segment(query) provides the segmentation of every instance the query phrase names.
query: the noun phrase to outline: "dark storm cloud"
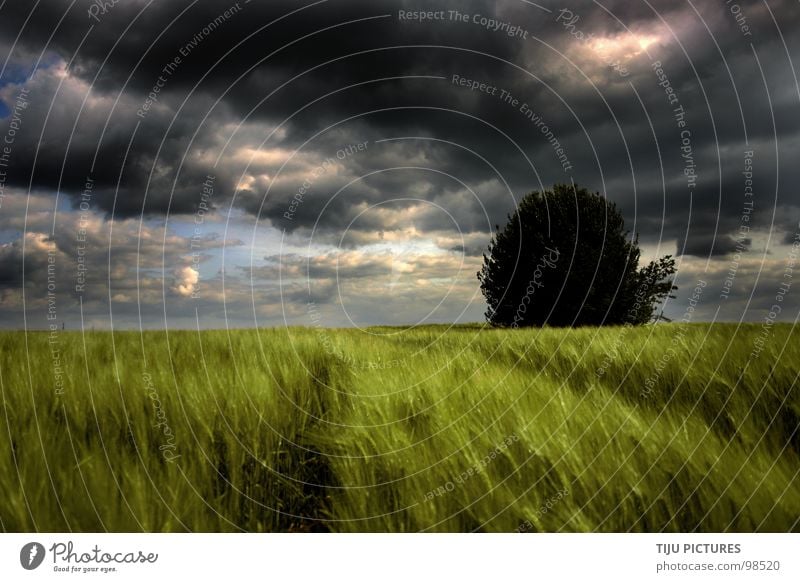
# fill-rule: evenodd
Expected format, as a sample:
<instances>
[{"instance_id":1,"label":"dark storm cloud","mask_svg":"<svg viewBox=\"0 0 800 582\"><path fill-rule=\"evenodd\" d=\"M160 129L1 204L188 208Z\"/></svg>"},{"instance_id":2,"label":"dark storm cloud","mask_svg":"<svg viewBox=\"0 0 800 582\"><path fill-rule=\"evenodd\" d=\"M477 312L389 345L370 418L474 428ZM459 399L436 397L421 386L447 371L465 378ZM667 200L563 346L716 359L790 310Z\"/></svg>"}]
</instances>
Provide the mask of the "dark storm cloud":
<instances>
[{"instance_id":1,"label":"dark storm cloud","mask_svg":"<svg viewBox=\"0 0 800 582\"><path fill-rule=\"evenodd\" d=\"M214 204L223 211L230 203L289 231L312 228L339 234L346 228L368 231L406 227L396 214L367 212L353 224L362 209L392 198L416 198L446 207L458 222L431 210L414 217L415 229L485 231L513 209L514 198L543 185L572 179L617 201L644 241L689 240L684 252L701 256L726 252L741 223L743 151L754 149L758 185L752 226L769 227L774 204L793 211L798 208L798 169L789 161L796 148L800 120L797 91L787 72L791 67L769 10L780 25L792 57L799 58L797 41L788 34L800 21L797 2L741 3L752 34L745 36L724 2L575 2L563 19L522 2L380 2L332 0L315 4L290 2L119 2L95 20L88 18L89 2L42 1L32 13L26 3L7 3L0 12L0 37L6 50L21 29L20 41L10 54L17 70L45 54L43 64L30 82L32 105L16 148L12 182L78 197L90 172L96 183L95 202L101 211L127 215L195 212L206 175L215 175ZM400 22L398 9L456 10L522 26L529 38L515 38L470 22ZM570 169L565 172L543 128L502 98L452 84L454 73L509 92L536 113L566 153ZM318 177L290 220L283 218L309 173L344 146L369 140L369 151L343 159L339 172ZM689 189L681 133L668 98L650 63L658 59L685 112L698 183ZM641 53L625 61L630 75L620 76L602 60L603 49L616 57L637 50ZM138 115L160 75L165 79L157 100L144 115ZM576 38L575 31L605 39L602 50ZM247 155L257 149L283 152L284 160ZM421 137L437 140L377 143L382 138ZM419 170L381 170L402 166L428 166L442 174ZM163 69L183 51L187 54L169 75ZM281 168L283 161L302 145L296 160ZM333 200L331 195L352 180L357 180ZM385 78L438 75L445 79ZM7 86L3 98L9 100L14 87ZM478 193L474 197L455 178Z\"/></svg>"},{"instance_id":2,"label":"dark storm cloud","mask_svg":"<svg viewBox=\"0 0 800 582\"><path fill-rule=\"evenodd\" d=\"M279 122L296 112L297 106L349 85L361 83L357 89L347 90L305 110L288 123L293 145L328 124L370 109L400 108L411 105L454 106L438 87L412 80L374 82L375 78L438 74L453 68L446 63L458 59L474 73L486 76L493 63L468 61L455 50L433 57L427 48L383 50L345 59L298 78L262 104L264 97L297 74L338 57L393 45L431 43L442 37L458 47L475 32L466 27L432 28L411 23L397 25L396 18L371 18L394 13L400 4L357 2L330 2L304 9L295 3L252 4L157 2L118 3L94 21L85 14L89 3L77 3L70 12L64 2L42 2L32 13L18 4L5 6L0 33L10 38L23 29L12 56L33 62L38 54L54 55L70 63L69 70L40 68L29 84L35 89L33 109L26 124L25 140L18 143L13 181L76 195L90 172L98 187L97 201L104 210L121 214L179 212L191 212L197 205L197 185L203 181L211 165L204 152L220 153L227 139L231 148L245 138L237 123ZM433 133L434 124L413 112L401 110L367 118L366 124L410 130L412 134ZM237 166L223 157L221 165L212 169L219 175L217 199L230 198L237 184ZM513 58L519 47L504 41L501 35L483 34L479 48L504 58ZM148 102L148 94L159 84L157 99ZM164 72L179 57L180 63ZM338 27L342 22L363 21Z\"/></svg>"},{"instance_id":3,"label":"dark storm cloud","mask_svg":"<svg viewBox=\"0 0 800 582\"><path fill-rule=\"evenodd\" d=\"M737 251L742 252L746 251L752 246L752 239L748 238L743 238L737 239L729 235L711 235L703 234L696 236L691 235L684 241L678 241L678 245L679 254L692 255L700 257L723 255L727 255Z\"/></svg>"},{"instance_id":4,"label":"dark storm cloud","mask_svg":"<svg viewBox=\"0 0 800 582\"><path fill-rule=\"evenodd\" d=\"M788 245L794 244L800 237L800 221L795 221L795 229L790 231L786 232L782 240L783 244Z\"/></svg>"}]
</instances>

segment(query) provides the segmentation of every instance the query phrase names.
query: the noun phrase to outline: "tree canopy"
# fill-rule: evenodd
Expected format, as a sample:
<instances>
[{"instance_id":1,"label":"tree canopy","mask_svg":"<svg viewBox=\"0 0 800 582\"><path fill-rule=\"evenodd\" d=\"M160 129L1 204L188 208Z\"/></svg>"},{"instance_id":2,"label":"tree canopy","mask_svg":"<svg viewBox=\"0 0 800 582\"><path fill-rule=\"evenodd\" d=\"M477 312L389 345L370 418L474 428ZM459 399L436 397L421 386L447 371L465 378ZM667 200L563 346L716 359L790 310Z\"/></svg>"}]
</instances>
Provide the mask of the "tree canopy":
<instances>
[{"instance_id":1,"label":"tree canopy","mask_svg":"<svg viewBox=\"0 0 800 582\"><path fill-rule=\"evenodd\" d=\"M485 318L494 325L516 327L549 325L562 326L643 324L655 319L658 306L676 288L671 277L675 272L675 260L668 254L639 269L640 253L637 235L631 236L616 205L599 194L572 185L556 184L551 191L529 193L524 197L504 228L498 226L478 276L488 307Z\"/></svg>"}]
</instances>

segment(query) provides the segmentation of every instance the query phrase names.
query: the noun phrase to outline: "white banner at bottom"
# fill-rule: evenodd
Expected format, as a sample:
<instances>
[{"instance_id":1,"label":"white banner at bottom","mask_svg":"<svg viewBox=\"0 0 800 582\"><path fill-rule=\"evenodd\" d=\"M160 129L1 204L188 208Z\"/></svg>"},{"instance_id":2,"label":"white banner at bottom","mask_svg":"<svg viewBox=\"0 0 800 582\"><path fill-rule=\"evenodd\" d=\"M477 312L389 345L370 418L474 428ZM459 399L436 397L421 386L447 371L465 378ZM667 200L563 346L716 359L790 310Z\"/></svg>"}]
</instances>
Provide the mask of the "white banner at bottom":
<instances>
[{"instance_id":1,"label":"white banner at bottom","mask_svg":"<svg viewBox=\"0 0 800 582\"><path fill-rule=\"evenodd\" d=\"M800 537L796 534L320 534L1 534L0 539L0 580L101 580L116 581L166 580L172 577L203 580L224 579L234 580L255 576L260 580L358 581L453 580L593 580L636 581L659 580L800 581Z\"/></svg>"}]
</instances>

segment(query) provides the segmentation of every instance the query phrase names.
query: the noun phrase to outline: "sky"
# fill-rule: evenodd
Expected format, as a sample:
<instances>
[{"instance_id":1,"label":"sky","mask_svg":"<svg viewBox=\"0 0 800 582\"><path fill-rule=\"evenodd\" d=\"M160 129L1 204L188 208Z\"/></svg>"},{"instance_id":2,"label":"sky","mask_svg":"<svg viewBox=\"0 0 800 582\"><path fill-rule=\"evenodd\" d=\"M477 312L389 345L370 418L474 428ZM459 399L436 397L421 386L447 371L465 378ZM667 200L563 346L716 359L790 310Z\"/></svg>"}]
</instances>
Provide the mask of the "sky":
<instances>
[{"instance_id":1,"label":"sky","mask_svg":"<svg viewBox=\"0 0 800 582\"><path fill-rule=\"evenodd\" d=\"M800 4L795 0L746 1L704 0L639 0L555 3L550 0L368 1L157 0L0 2L0 326L7 328L209 328L295 325L339 327L482 321L485 307L476 275L492 235L525 194L561 183L584 186L615 203L641 244L645 261L667 254L677 257L676 293L663 310L672 319L690 321L795 321L800 309L800 141L800 89L795 63L800 63Z\"/></svg>"}]
</instances>

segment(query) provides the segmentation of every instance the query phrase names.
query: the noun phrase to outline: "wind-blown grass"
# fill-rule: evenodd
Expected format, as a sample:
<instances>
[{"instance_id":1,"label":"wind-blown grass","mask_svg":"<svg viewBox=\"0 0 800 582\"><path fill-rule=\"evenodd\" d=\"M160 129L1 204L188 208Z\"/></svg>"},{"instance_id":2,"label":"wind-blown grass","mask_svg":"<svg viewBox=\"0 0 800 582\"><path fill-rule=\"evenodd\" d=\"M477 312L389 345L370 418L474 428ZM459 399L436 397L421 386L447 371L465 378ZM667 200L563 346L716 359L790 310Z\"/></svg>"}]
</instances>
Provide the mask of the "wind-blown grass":
<instances>
[{"instance_id":1,"label":"wind-blown grass","mask_svg":"<svg viewBox=\"0 0 800 582\"><path fill-rule=\"evenodd\" d=\"M800 357L799 333L788 326L772 326L763 351L753 356L761 325L667 325L637 328L496 330L474 326L324 330L303 328L189 332L60 332L52 345L46 333L0 333L0 471L0 527L6 531L768 531L800 530L800 400L797 385ZM63 390L56 390L51 348L57 345L64 372Z\"/></svg>"}]
</instances>

